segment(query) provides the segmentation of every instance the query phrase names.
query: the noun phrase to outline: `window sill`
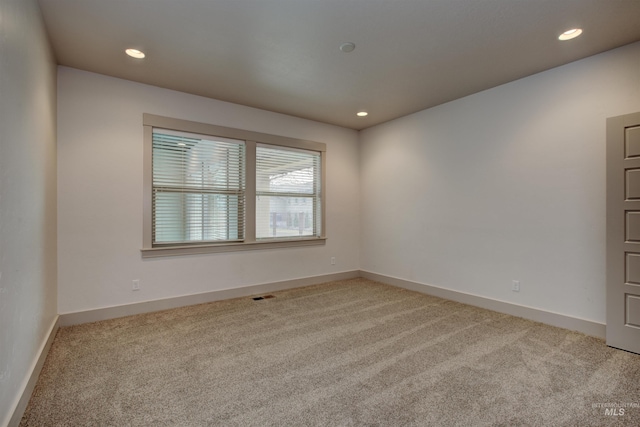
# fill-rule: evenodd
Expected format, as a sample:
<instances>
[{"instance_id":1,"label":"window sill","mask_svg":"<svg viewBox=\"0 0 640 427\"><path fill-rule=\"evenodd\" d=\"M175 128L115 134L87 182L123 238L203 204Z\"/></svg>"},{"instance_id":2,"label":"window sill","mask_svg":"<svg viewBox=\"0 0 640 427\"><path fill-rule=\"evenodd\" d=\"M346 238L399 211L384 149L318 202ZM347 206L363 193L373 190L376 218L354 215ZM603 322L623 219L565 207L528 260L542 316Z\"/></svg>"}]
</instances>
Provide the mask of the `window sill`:
<instances>
[{"instance_id":1,"label":"window sill","mask_svg":"<svg viewBox=\"0 0 640 427\"><path fill-rule=\"evenodd\" d=\"M324 245L326 242L326 237L318 238L307 238L292 240L267 240L258 242L246 243L229 243L201 245L146 248L141 249L142 258L148 258L189 255L215 253L235 252L242 251L272 249L311 246Z\"/></svg>"}]
</instances>

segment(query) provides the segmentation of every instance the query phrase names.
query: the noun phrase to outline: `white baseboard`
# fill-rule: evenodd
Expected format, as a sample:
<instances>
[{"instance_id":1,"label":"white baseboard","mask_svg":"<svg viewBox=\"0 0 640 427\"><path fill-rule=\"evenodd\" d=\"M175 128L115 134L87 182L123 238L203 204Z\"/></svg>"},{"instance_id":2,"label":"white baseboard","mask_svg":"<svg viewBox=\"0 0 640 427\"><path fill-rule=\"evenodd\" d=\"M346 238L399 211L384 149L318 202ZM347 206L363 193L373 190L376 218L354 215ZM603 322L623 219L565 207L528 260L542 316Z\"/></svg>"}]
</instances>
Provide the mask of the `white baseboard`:
<instances>
[{"instance_id":1,"label":"white baseboard","mask_svg":"<svg viewBox=\"0 0 640 427\"><path fill-rule=\"evenodd\" d=\"M70 313L60 314L58 323L60 327L111 319L121 317L222 300L242 297L318 284L331 281L362 277L398 287L423 293L539 322L554 326L576 331L599 338L605 338L606 325L604 324L539 309L429 285L362 270L353 270L344 272L235 288L124 305Z\"/></svg>"},{"instance_id":2,"label":"white baseboard","mask_svg":"<svg viewBox=\"0 0 640 427\"><path fill-rule=\"evenodd\" d=\"M14 405L14 408L8 421L7 427L18 427L36 385L41 371L54 339L59 327L59 316L56 315L50 327L46 336L38 350L37 356L33 362L29 372L23 383L22 391L19 395Z\"/></svg>"},{"instance_id":3,"label":"white baseboard","mask_svg":"<svg viewBox=\"0 0 640 427\"><path fill-rule=\"evenodd\" d=\"M79 312L60 314L60 326L67 326L104 320L132 315L152 312L228 299L243 297L265 293L313 285L338 280L343 280L360 277L359 269L344 272L262 284L230 289L221 290L138 303L96 309Z\"/></svg>"},{"instance_id":4,"label":"white baseboard","mask_svg":"<svg viewBox=\"0 0 640 427\"><path fill-rule=\"evenodd\" d=\"M605 339L606 325L591 321L520 305L475 295L419 283L366 271L360 271L361 277L406 289L491 310L562 328L580 332L591 336Z\"/></svg>"}]
</instances>

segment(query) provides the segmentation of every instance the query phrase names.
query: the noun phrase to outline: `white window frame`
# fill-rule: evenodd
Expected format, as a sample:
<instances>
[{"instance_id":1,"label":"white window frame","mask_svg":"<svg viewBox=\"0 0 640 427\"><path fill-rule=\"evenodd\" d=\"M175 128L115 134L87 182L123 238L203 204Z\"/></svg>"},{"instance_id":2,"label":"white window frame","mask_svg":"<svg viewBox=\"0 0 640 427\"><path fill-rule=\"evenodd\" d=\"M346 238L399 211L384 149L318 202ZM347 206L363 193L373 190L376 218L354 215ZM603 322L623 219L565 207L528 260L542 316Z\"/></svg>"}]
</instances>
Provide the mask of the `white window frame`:
<instances>
[{"instance_id":1,"label":"white window frame","mask_svg":"<svg viewBox=\"0 0 640 427\"><path fill-rule=\"evenodd\" d=\"M230 252L261 249L281 248L323 245L326 241L326 144L317 142L267 134L172 118L145 113L143 117L144 140L143 161L143 244L141 251L143 258L210 253ZM153 181L152 158L152 141L154 128L186 132L210 136L227 138L245 141L245 182L245 219L244 240L240 242L227 242L186 245L154 246L152 239L152 185ZM285 239L281 238L256 240L256 143L320 152L321 184L320 197L321 201L320 236Z\"/></svg>"}]
</instances>

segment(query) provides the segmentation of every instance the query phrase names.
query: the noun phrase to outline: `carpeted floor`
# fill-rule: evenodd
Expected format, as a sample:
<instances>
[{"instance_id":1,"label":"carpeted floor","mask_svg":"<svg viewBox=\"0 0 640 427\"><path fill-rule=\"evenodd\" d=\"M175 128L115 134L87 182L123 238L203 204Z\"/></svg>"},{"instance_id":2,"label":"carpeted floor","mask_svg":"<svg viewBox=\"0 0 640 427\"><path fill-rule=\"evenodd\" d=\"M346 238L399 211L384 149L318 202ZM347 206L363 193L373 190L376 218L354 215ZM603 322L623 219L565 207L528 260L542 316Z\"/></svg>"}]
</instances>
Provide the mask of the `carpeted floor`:
<instances>
[{"instance_id":1,"label":"carpeted floor","mask_svg":"<svg viewBox=\"0 0 640 427\"><path fill-rule=\"evenodd\" d=\"M606 347L602 340L533 322L365 280L356 279L273 293L274 297L258 301L248 298L225 301L59 329L21 426L381 426L574 425L640 425L640 393L640 356ZM631 406L604 409L607 404Z\"/></svg>"}]
</instances>

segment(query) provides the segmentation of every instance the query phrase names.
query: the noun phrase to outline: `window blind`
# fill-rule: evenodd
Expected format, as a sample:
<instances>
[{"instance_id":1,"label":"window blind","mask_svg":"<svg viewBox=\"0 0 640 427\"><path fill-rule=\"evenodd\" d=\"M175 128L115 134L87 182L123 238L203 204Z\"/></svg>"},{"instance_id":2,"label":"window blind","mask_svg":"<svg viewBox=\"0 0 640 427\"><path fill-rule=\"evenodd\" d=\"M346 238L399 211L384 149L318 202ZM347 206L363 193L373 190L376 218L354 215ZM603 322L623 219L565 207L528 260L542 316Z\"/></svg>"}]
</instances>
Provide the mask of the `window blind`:
<instances>
[{"instance_id":1,"label":"window blind","mask_svg":"<svg viewBox=\"0 0 640 427\"><path fill-rule=\"evenodd\" d=\"M152 169L153 173L152 196L152 239L155 246L166 244L185 244L239 241L244 240L245 170L245 146L243 141L199 135L154 128L152 136Z\"/></svg>"},{"instance_id":2,"label":"window blind","mask_svg":"<svg viewBox=\"0 0 640 427\"><path fill-rule=\"evenodd\" d=\"M256 148L256 239L308 237L321 236L321 157L319 152L258 144Z\"/></svg>"}]
</instances>

